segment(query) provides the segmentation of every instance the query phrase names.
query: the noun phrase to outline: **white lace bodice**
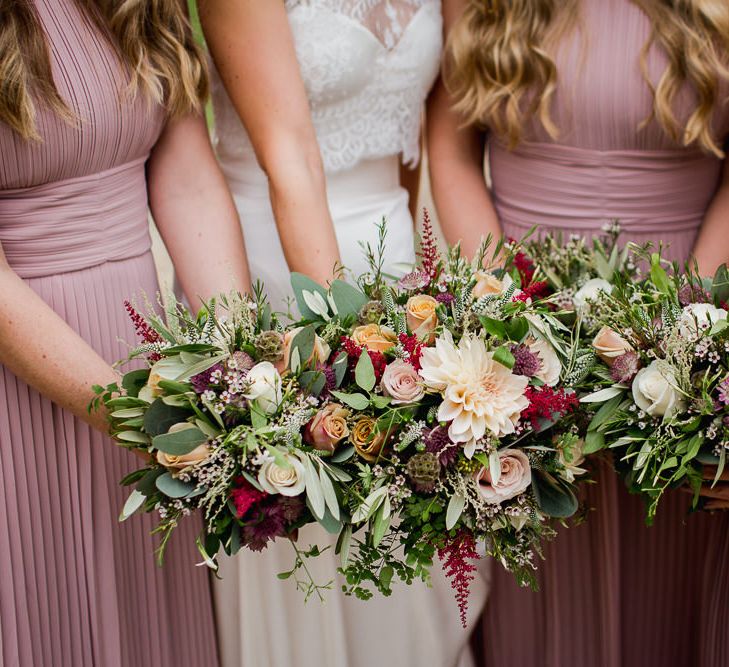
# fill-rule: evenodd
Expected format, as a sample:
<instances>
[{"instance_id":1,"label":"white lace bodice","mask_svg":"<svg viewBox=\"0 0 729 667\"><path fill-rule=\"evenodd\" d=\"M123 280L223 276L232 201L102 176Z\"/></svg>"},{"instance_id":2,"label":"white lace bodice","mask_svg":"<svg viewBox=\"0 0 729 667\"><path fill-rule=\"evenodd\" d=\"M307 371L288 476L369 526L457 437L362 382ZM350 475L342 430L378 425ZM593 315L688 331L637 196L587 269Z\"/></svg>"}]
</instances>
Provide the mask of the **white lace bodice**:
<instances>
[{"instance_id":1,"label":"white lace bodice","mask_svg":"<svg viewBox=\"0 0 729 667\"><path fill-rule=\"evenodd\" d=\"M437 74L442 46L442 25L440 0L285 0L298 60L306 90L326 172L332 173L351 168L362 160L401 154L406 163L415 164L419 157L419 132L423 102ZM250 156L253 148L217 75L213 72L213 89L218 153L223 163Z\"/></svg>"}]
</instances>

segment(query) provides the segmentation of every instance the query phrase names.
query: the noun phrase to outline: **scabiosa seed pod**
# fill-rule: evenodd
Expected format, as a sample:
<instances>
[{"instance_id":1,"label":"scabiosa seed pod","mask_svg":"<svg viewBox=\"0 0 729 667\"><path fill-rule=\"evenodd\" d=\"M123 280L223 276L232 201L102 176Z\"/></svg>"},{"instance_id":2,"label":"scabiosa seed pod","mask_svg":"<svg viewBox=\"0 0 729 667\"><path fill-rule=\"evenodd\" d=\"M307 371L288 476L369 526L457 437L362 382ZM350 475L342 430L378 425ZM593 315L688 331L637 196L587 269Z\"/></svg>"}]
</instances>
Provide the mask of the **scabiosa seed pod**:
<instances>
[{"instance_id":1,"label":"scabiosa seed pod","mask_svg":"<svg viewBox=\"0 0 729 667\"><path fill-rule=\"evenodd\" d=\"M437 456L442 467L447 468L451 466L456 460L460 450L460 446L452 442L448 434L448 429L437 426L429 430L424 429L423 434L423 440L425 447L425 451Z\"/></svg>"},{"instance_id":2,"label":"scabiosa seed pod","mask_svg":"<svg viewBox=\"0 0 729 667\"><path fill-rule=\"evenodd\" d=\"M254 346L261 361L277 362L283 358L284 350L284 345L283 336L279 333L272 330L262 332L255 337Z\"/></svg>"},{"instance_id":3,"label":"scabiosa seed pod","mask_svg":"<svg viewBox=\"0 0 729 667\"><path fill-rule=\"evenodd\" d=\"M511 351L515 361L512 371L515 375L530 377L535 377L542 367L542 362L537 354L531 351L527 345L521 344L511 346Z\"/></svg>"},{"instance_id":4,"label":"scabiosa seed pod","mask_svg":"<svg viewBox=\"0 0 729 667\"><path fill-rule=\"evenodd\" d=\"M363 324L378 324L385 313L384 307L382 303L375 300L371 300L364 304L361 308L358 314L359 321Z\"/></svg>"},{"instance_id":5,"label":"scabiosa seed pod","mask_svg":"<svg viewBox=\"0 0 729 667\"><path fill-rule=\"evenodd\" d=\"M614 381L620 383L630 383L634 378L640 367L640 363L638 355L634 352L628 351L614 359L610 371L611 376Z\"/></svg>"},{"instance_id":6,"label":"scabiosa seed pod","mask_svg":"<svg viewBox=\"0 0 729 667\"><path fill-rule=\"evenodd\" d=\"M406 467L407 473L416 491L423 493L433 493L440 474L441 466L436 455L428 452L423 452L413 455L409 460Z\"/></svg>"},{"instance_id":7,"label":"scabiosa seed pod","mask_svg":"<svg viewBox=\"0 0 729 667\"><path fill-rule=\"evenodd\" d=\"M235 351L227 363L229 369L238 371L242 373L247 373L255 364L253 358L248 354L242 351Z\"/></svg>"}]
</instances>

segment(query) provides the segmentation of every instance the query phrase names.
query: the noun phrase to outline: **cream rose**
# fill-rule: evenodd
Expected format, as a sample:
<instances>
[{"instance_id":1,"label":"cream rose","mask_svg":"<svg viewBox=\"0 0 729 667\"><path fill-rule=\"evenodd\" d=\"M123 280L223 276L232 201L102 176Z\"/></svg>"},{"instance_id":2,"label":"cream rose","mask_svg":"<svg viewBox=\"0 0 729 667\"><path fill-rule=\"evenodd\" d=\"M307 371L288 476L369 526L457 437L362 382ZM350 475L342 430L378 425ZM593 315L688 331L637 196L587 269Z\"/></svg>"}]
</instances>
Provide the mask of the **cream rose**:
<instances>
[{"instance_id":1,"label":"cream rose","mask_svg":"<svg viewBox=\"0 0 729 667\"><path fill-rule=\"evenodd\" d=\"M507 273L503 280L498 278L491 273L483 271L479 271L474 274L477 280L472 292L472 295L476 298L480 298L484 296L498 296L504 293L506 289L510 286L513 281Z\"/></svg>"},{"instance_id":2,"label":"cream rose","mask_svg":"<svg viewBox=\"0 0 729 667\"><path fill-rule=\"evenodd\" d=\"M428 295L417 295L409 298L406 305L406 312L407 324L411 332L429 345L434 341L437 324L437 318L436 309L438 305L437 300Z\"/></svg>"},{"instance_id":3,"label":"cream rose","mask_svg":"<svg viewBox=\"0 0 729 667\"><path fill-rule=\"evenodd\" d=\"M159 464L173 471L179 471L202 462L210 455L211 448L207 443L203 443L187 454L181 455L171 455L158 450L156 457ZM191 424L184 422L175 424L168 429L168 433L173 433L195 427Z\"/></svg>"},{"instance_id":4,"label":"cream rose","mask_svg":"<svg viewBox=\"0 0 729 667\"><path fill-rule=\"evenodd\" d=\"M362 416L355 424L350 435L350 440L354 446L357 453L364 459L369 462L374 462L382 449L385 441L385 433L376 432L376 420L368 416Z\"/></svg>"},{"instance_id":5,"label":"cream rose","mask_svg":"<svg viewBox=\"0 0 729 667\"><path fill-rule=\"evenodd\" d=\"M384 394L392 398L392 404L404 404L418 402L424 395L425 391L419 375L410 363L402 360L395 360L385 368L381 381L381 387Z\"/></svg>"},{"instance_id":6,"label":"cream rose","mask_svg":"<svg viewBox=\"0 0 729 667\"><path fill-rule=\"evenodd\" d=\"M609 282L600 278L594 278L586 282L574 295L572 299L574 307L578 312L589 309L589 305L588 301L593 301L598 298L600 292L611 294L613 287Z\"/></svg>"},{"instance_id":7,"label":"cream rose","mask_svg":"<svg viewBox=\"0 0 729 667\"><path fill-rule=\"evenodd\" d=\"M547 341L541 338L537 338L526 342L531 352L537 354L541 362L541 367L535 376L547 386L554 386L559 382L562 369L561 363L557 354L551 344Z\"/></svg>"},{"instance_id":8,"label":"cream rose","mask_svg":"<svg viewBox=\"0 0 729 667\"><path fill-rule=\"evenodd\" d=\"M487 503L497 505L518 495L525 491L531 485L531 468L527 457L522 450L515 449L506 449L499 452L499 457L501 468L501 474L497 483L493 483L489 469L484 467L475 473L474 477L480 494Z\"/></svg>"},{"instance_id":9,"label":"cream rose","mask_svg":"<svg viewBox=\"0 0 729 667\"><path fill-rule=\"evenodd\" d=\"M281 359L276 362L275 366L279 373L283 373L289 366L290 362L291 348L293 341L298 333L302 330L301 326L285 332L283 340L283 355ZM327 343L317 335L315 335L314 346L311 356L306 360L301 360L302 364L306 364L310 365L320 363L325 363L331 353L331 349Z\"/></svg>"},{"instance_id":10,"label":"cream rose","mask_svg":"<svg viewBox=\"0 0 729 667\"><path fill-rule=\"evenodd\" d=\"M304 466L298 458L290 454L281 454L289 466L283 467L278 465L273 457L267 454L258 473L258 481L264 491L270 494L279 494L291 497L300 495L305 490L305 473Z\"/></svg>"},{"instance_id":11,"label":"cream rose","mask_svg":"<svg viewBox=\"0 0 729 667\"><path fill-rule=\"evenodd\" d=\"M715 324L721 320L727 320L727 311L723 309L707 303L700 303L696 304L690 304L685 307L679 320L679 330L684 337L693 338L708 330Z\"/></svg>"},{"instance_id":12,"label":"cream rose","mask_svg":"<svg viewBox=\"0 0 729 667\"><path fill-rule=\"evenodd\" d=\"M334 452L339 442L349 435L349 429L346 421L350 414L349 410L337 403L330 403L318 411L314 417L307 425L304 432L304 440L316 449L322 451Z\"/></svg>"},{"instance_id":13,"label":"cream rose","mask_svg":"<svg viewBox=\"0 0 729 667\"><path fill-rule=\"evenodd\" d=\"M632 384L632 392L634 400L640 409L652 416L670 416L685 409L685 402L682 396L676 388L676 380L674 372L665 361L654 360L649 366L640 370L635 377Z\"/></svg>"},{"instance_id":14,"label":"cream rose","mask_svg":"<svg viewBox=\"0 0 729 667\"><path fill-rule=\"evenodd\" d=\"M246 376L247 392L243 394L245 398L252 401L256 401L257 405L267 414L274 414L277 410L282 400L282 383L281 376L272 363L268 362L260 362L251 369Z\"/></svg>"},{"instance_id":15,"label":"cream rose","mask_svg":"<svg viewBox=\"0 0 729 667\"><path fill-rule=\"evenodd\" d=\"M367 324L356 327L352 333L352 338L358 345L362 346L371 351L385 352L392 348L397 342L397 337L394 331L388 327L375 324Z\"/></svg>"},{"instance_id":16,"label":"cream rose","mask_svg":"<svg viewBox=\"0 0 729 667\"><path fill-rule=\"evenodd\" d=\"M592 345L600 359L611 367L617 358L628 352L634 352L632 346L623 337L608 326L603 326L599 331L592 341Z\"/></svg>"}]
</instances>

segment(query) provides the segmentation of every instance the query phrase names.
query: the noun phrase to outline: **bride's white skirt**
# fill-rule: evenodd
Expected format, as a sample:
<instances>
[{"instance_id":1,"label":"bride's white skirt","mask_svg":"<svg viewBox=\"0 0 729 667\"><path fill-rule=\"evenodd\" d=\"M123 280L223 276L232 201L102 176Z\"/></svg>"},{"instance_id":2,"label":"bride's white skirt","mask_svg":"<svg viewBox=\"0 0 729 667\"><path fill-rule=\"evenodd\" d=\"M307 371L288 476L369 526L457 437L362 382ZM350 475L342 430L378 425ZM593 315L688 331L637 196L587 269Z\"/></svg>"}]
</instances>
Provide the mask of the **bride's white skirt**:
<instances>
[{"instance_id":1,"label":"bride's white skirt","mask_svg":"<svg viewBox=\"0 0 729 667\"><path fill-rule=\"evenodd\" d=\"M399 667L469 667L473 664L468 647L469 631L462 629L454 594L437 563L434 568L432 589L420 582L409 586L393 582L393 595L387 599L378 594L367 602L343 596L340 580L326 594L324 604L314 597L306 604L293 579L279 580L277 574L292 568L295 552L286 540L275 542L260 554L243 550L232 559L221 559L221 580L213 583L223 667L378 667L388 665ZM327 176L329 200L343 262L355 276L368 269L360 248L360 241L377 245L377 223L384 217L388 220L386 272L403 273L402 265L414 263L413 223L408 208L408 195L398 184L398 163L395 157L361 163L348 172ZM287 269L269 202L266 182L259 170L223 165L240 211L253 279L262 279L275 307L281 308L291 293ZM336 538L315 524L300 531L299 547L315 544L332 547L320 557L306 561L317 583L338 579L339 557L334 554ZM472 625L477 620L487 594L486 562L474 583L470 611Z\"/></svg>"}]
</instances>

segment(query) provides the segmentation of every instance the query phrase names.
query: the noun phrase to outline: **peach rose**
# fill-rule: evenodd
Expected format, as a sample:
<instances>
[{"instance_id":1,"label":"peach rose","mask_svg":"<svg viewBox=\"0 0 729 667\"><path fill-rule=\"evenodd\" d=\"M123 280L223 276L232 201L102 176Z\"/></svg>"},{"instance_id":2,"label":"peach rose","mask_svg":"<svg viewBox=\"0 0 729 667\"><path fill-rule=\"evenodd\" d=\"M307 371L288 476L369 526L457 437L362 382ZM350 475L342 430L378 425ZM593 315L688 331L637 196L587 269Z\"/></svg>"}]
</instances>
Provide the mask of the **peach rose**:
<instances>
[{"instance_id":1,"label":"peach rose","mask_svg":"<svg viewBox=\"0 0 729 667\"><path fill-rule=\"evenodd\" d=\"M358 345L362 346L371 351L385 352L392 348L397 342L397 337L394 331L388 327L375 324L367 324L356 327L352 333L352 338Z\"/></svg>"},{"instance_id":2,"label":"peach rose","mask_svg":"<svg viewBox=\"0 0 729 667\"><path fill-rule=\"evenodd\" d=\"M501 466L501 474L497 483L493 483L489 469L484 467L477 471L474 475L480 495L487 503L499 505L503 502L515 497L525 491L531 485L531 468L527 457L522 450L514 449L506 449L499 452L499 458Z\"/></svg>"},{"instance_id":3,"label":"peach rose","mask_svg":"<svg viewBox=\"0 0 729 667\"><path fill-rule=\"evenodd\" d=\"M159 464L173 471L179 471L202 462L210 455L211 448L207 443L203 443L187 454L181 455L173 455L158 451L156 457ZM172 426L168 431L170 434L194 427L189 423L179 423Z\"/></svg>"},{"instance_id":4,"label":"peach rose","mask_svg":"<svg viewBox=\"0 0 729 667\"><path fill-rule=\"evenodd\" d=\"M339 442L349 435L349 429L346 420L351 412L338 403L330 403L316 413L312 420L306 426L304 432L304 441L318 450L323 451L334 452Z\"/></svg>"},{"instance_id":5,"label":"peach rose","mask_svg":"<svg viewBox=\"0 0 729 667\"><path fill-rule=\"evenodd\" d=\"M628 352L634 351L631 345L620 335L608 326L603 326L592 341L592 345L600 359L610 366L611 366L617 358Z\"/></svg>"},{"instance_id":6,"label":"peach rose","mask_svg":"<svg viewBox=\"0 0 729 667\"><path fill-rule=\"evenodd\" d=\"M350 440L354 446L357 453L364 459L369 462L374 462L382 449L385 441L385 433L376 432L376 420L369 416L362 416L355 424L350 435Z\"/></svg>"},{"instance_id":7,"label":"peach rose","mask_svg":"<svg viewBox=\"0 0 729 667\"><path fill-rule=\"evenodd\" d=\"M410 363L399 359L394 361L385 368L381 381L381 387L385 395L391 397L393 404L404 404L418 402L424 395L424 388L420 376Z\"/></svg>"},{"instance_id":8,"label":"peach rose","mask_svg":"<svg viewBox=\"0 0 729 667\"><path fill-rule=\"evenodd\" d=\"M494 275L484 271L479 271L475 273L477 281L473 289L472 294L476 299L485 296L493 295L497 296L502 294L508 286L501 280Z\"/></svg>"},{"instance_id":9,"label":"peach rose","mask_svg":"<svg viewBox=\"0 0 729 667\"><path fill-rule=\"evenodd\" d=\"M292 343L297 334L302 330L301 326L285 332L283 342L283 357L274 364L279 373L283 373L289 367ZM308 364L325 363L331 352L329 345L317 335L315 337L314 348L310 357L306 360L301 360L303 364Z\"/></svg>"},{"instance_id":10,"label":"peach rose","mask_svg":"<svg viewBox=\"0 0 729 667\"><path fill-rule=\"evenodd\" d=\"M417 295L409 298L406 307L407 324L412 333L416 335L420 341L425 341L428 346L432 344L435 338L435 330L438 324L436 310L438 303L436 299L428 295Z\"/></svg>"}]
</instances>

